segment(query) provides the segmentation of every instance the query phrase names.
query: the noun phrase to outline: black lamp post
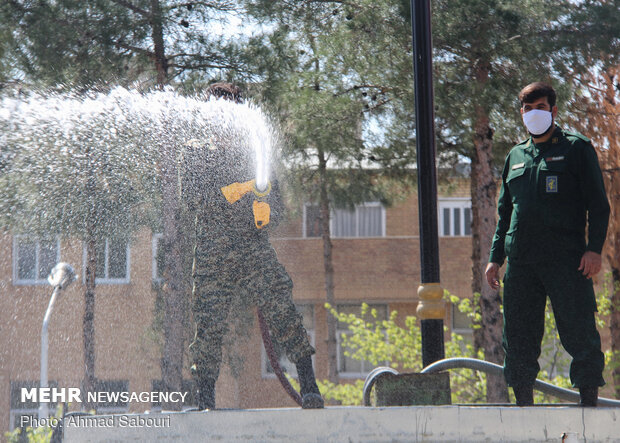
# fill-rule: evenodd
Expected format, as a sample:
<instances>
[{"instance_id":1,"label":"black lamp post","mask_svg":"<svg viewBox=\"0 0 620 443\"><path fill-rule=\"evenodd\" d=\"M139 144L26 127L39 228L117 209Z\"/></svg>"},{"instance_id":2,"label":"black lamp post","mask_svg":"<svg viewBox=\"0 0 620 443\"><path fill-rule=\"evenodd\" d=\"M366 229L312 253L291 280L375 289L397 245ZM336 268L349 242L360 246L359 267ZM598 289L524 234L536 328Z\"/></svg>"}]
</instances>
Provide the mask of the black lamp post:
<instances>
[{"instance_id":1,"label":"black lamp post","mask_svg":"<svg viewBox=\"0 0 620 443\"><path fill-rule=\"evenodd\" d=\"M414 50L415 98L415 109L418 181L419 217L421 265L421 285L418 290L420 301L416 312L421 321L423 366L426 366L445 357L443 334L443 319L445 315L445 307L443 301L443 290L440 285L440 273L437 216L437 185L436 176L433 97L431 27L430 14L430 0L411 0L412 24L412 34Z\"/></svg>"}]
</instances>

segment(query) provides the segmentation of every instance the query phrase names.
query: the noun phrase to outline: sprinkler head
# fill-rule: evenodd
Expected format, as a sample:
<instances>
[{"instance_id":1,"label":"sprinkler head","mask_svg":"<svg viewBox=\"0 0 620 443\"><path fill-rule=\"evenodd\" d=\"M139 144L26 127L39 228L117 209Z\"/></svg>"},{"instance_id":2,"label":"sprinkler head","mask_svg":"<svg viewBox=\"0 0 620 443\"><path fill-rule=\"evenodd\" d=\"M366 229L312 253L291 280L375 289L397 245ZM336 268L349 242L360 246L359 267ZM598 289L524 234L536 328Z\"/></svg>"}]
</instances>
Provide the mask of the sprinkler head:
<instances>
[{"instance_id":1,"label":"sprinkler head","mask_svg":"<svg viewBox=\"0 0 620 443\"><path fill-rule=\"evenodd\" d=\"M63 262L59 262L51 271L48 277L48 281L52 287L58 287L62 290L68 287L71 283L77 279L77 277L72 267L67 263Z\"/></svg>"}]
</instances>

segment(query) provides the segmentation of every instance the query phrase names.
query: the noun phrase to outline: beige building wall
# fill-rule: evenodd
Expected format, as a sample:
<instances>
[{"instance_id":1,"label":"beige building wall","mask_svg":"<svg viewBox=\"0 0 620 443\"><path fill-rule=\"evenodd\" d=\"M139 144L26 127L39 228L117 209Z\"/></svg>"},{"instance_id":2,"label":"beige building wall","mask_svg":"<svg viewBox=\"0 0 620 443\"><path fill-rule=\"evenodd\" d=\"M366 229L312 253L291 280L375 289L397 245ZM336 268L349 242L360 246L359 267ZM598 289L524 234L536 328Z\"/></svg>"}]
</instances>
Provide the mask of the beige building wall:
<instances>
[{"instance_id":1,"label":"beige building wall","mask_svg":"<svg viewBox=\"0 0 620 443\"><path fill-rule=\"evenodd\" d=\"M96 377L102 380L127 380L131 392L152 391L152 381L161 378L159 348L152 328L156 293L152 280L152 233L144 228L135 236L130 247L130 282L126 284L97 284L95 321L96 341ZM338 302L358 304L363 302L387 304L389 310L397 310L403 320L405 315L415 315L420 274L417 199L415 193L386 211L386 236L374 238L334 238L335 295ZM10 382L39 380L41 323L51 292L49 285L13 285L13 237L4 233L0 239L0 433L9 429ZM295 302L314 305L314 339L317 350L315 358L317 377L327 377L326 342L326 319L322 243L320 238L304 238L300 217L279 228L272 242L294 282ZM81 241L62 241L61 260L71 263L80 277L57 301L49 329L49 380L57 381L59 387L79 387L83 376L82 316L84 311L83 250ZM244 357L244 374L237 379L226 366L218 382L218 406L243 408L295 406L274 377L264 377L261 368L262 343L256 317L252 312L252 325L242 330L233 350ZM442 287L462 297L470 296L471 289L471 237L442 237L440 241ZM138 412L152 407L144 403L130 403L129 411ZM79 405L72 405L71 410L78 409Z\"/></svg>"}]
</instances>

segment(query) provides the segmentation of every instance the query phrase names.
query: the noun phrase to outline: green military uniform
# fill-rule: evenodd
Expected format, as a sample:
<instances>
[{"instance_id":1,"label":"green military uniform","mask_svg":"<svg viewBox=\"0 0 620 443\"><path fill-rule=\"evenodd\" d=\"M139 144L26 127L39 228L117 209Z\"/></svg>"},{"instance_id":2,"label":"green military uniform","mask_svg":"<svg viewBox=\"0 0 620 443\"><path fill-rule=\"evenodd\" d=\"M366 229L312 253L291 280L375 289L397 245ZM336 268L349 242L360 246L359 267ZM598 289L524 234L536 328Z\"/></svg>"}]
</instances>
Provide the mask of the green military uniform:
<instances>
[{"instance_id":1,"label":"green military uniform","mask_svg":"<svg viewBox=\"0 0 620 443\"><path fill-rule=\"evenodd\" d=\"M292 362L297 363L301 358L312 355L315 351L310 344L300 315L293 304L292 295L293 284L284 267L280 264L268 238L268 229L274 227L281 217L283 208L277 182L273 183L271 192L261 199L271 206L270 224L259 230L255 225L252 205L256 197L251 191L234 203L229 203L220 189L235 182L243 182L254 178L253 164L248 159L249 154L238 148L221 148L188 146L183 154L182 167L182 187L190 207L196 214L196 243L194 253L193 276L194 280L192 308L196 330L194 339L190 346L193 373L200 383L200 378L217 379L220 368L222 354L221 350L223 337L227 330L227 319L234 297L240 294L247 303L259 306L274 339L285 351Z\"/></svg>"},{"instance_id":2,"label":"green military uniform","mask_svg":"<svg viewBox=\"0 0 620 443\"><path fill-rule=\"evenodd\" d=\"M578 270L581 258L587 249L600 254L605 240L610 210L596 153L588 139L579 134L567 132L556 127L550 139L546 143L535 144L531 138L515 146L507 156L502 175L502 184L498 204L499 219L493 242L489 261L501 265L507 256L508 262L504 279L504 348L506 352L504 373L509 386L532 385L540 368L537 361L544 329L544 312L547 295L550 298L562 344L573 359L570 370L571 381L575 387L596 387L604 385L602 374L604 363L599 334L596 330L594 316L596 305L592 282ZM588 230L586 243L586 221Z\"/></svg>"}]
</instances>

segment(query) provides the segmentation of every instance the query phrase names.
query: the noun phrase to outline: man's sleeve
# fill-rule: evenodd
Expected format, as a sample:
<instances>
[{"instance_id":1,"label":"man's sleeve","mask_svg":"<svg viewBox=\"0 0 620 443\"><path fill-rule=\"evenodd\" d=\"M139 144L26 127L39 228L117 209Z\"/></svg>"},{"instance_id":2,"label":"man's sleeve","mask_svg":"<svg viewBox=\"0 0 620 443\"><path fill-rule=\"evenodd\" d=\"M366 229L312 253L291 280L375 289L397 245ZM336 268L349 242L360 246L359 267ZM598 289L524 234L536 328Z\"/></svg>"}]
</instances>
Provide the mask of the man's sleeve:
<instances>
[{"instance_id":1,"label":"man's sleeve","mask_svg":"<svg viewBox=\"0 0 620 443\"><path fill-rule=\"evenodd\" d=\"M506 185L507 172L509 169L509 155L506 160L502 174L502 180L498 202L498 221L495 233L493 239L490 253L489 262L497 263L501 266L505 259L505 250L504 252L505 236L509 227L513 208L511 195Z\"/></svg>"},{"instance_id":2,"label":"man's sleeve","mask_svg":"<svg viewBox=\"0 0 620 443\"><path fill-rule=\"evenodd\" d=\"M596 152L591 143L585 143L582 152L582 190L588 213L588 241L587 250L595 252L600 254L606 237L610 212L610 207L607 196L602 175Z\"/></svg>"}]
</instances>

